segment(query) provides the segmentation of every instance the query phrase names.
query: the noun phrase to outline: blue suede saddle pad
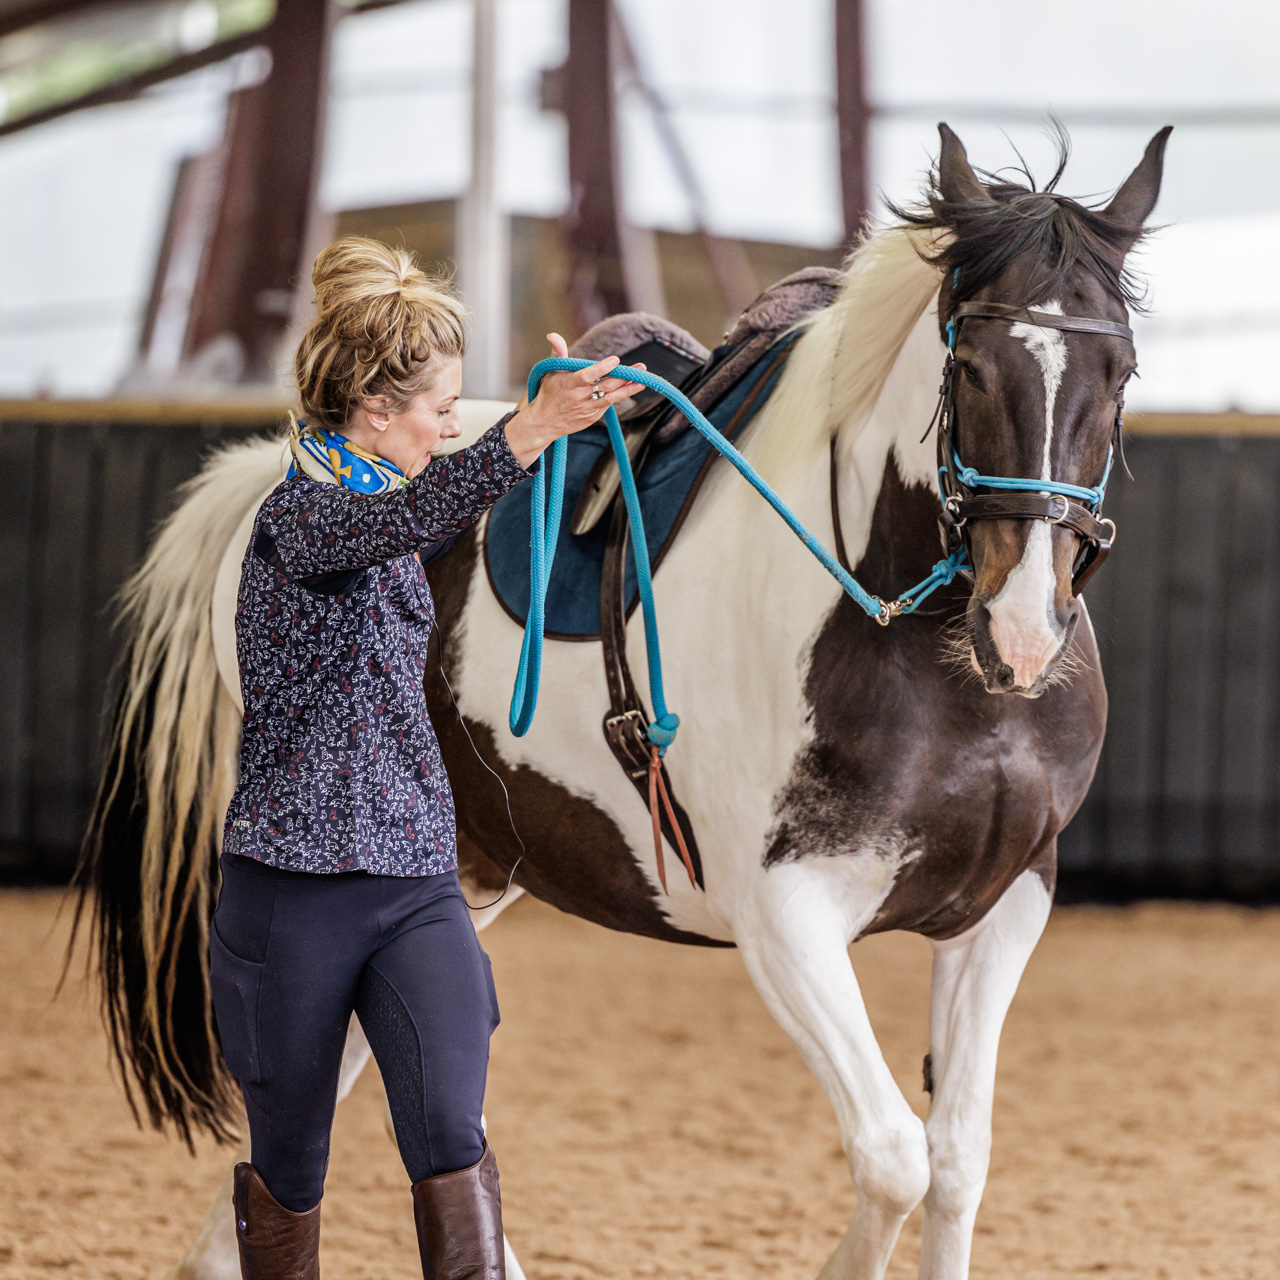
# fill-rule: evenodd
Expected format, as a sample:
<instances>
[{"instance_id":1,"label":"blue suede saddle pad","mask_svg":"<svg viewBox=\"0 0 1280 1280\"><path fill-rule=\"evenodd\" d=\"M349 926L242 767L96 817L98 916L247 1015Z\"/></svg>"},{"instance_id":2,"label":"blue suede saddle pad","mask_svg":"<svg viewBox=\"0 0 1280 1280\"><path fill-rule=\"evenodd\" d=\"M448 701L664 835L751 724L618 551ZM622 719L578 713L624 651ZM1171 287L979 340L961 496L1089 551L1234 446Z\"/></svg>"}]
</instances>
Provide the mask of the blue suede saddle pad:
<instances>
[{"instance_id":1,"label":"blue suede saddle pad","mask_svg":"<svg viewBox=\"0 0 1280 1280\"><path fill-rule=\"evenodd\" d=\"M600 637L600 584L610 518L606 513L591 530L576 536L568 527L580 491L600 453L611 449L606 426L601 422L569 437L563 515L546 598L545 634L554 640L588 640ZM719 455L698 431L690 425L669 443L651 452L636 479L652 567L655 571L694 496L705 468ZM505 610L523 627L527 618L530 596L530 491L523 484L498 501L489 514L485 542L485 562L490 584ZM739 434L773 392L786 364L778 356L789 339L774 344L706 416L730 440ZM635 605L638 594L631 548L627 550L625 589L628 614Z\"/></svg>"}]
</instances>

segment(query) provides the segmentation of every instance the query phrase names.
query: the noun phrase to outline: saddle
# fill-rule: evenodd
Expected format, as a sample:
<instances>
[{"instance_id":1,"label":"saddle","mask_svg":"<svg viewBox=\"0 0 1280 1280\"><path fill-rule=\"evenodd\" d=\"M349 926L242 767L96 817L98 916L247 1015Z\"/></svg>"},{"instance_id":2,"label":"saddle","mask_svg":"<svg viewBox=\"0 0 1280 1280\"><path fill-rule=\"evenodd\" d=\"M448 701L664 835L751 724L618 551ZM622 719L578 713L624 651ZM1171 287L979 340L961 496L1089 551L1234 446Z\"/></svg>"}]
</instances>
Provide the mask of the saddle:
<instances>
[{"instance_id":1,"label":"saddle","mask_svg":"<svg viewBox=\"0 0 1280 1280\"><path fill-rule=\"evenodd\" d=\"M650 718L632 678L625 650L625 624L639 597L628 551L628 525L617 466L603 422L569 438L564 502L573 515L561 527L546 597L546 636L557 640L601 640L610 707L602 726L609 748L653 813L658 871L665 890L661 835L677 850L693 885L705 887L695 834L645 733ZM590 329L570 348L569 355L594 361L618 353L624 366L639 362L680 389L729 441L739 435L775 389L794 343L798 322L833 301L841 274L834 269L814 267L790 275L761 294L727 332L721 345L710 352L678 325L643 312L612 316ZM719 454L667 401L648 389L617 407L640 498L653 571L657 572ZM484 558L490 584L505 610L523 626L529 607L528 557L530 514L528 495L516 490L493 506L486 526Z\"/></svg>"}]
</instances>

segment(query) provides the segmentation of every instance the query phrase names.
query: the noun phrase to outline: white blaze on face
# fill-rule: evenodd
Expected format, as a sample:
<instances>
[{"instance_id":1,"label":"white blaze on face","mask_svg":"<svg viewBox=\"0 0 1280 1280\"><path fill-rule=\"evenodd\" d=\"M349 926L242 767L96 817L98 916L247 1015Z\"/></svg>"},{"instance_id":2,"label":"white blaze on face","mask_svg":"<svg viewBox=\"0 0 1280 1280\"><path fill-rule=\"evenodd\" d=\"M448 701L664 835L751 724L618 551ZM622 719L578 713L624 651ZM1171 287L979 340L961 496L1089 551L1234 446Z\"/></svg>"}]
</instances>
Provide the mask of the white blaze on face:
<instances>
[{"instance_id":1,"label":"white blaze on face","mask_svg":"<svg viewBox=\"0 0 1280 1280\"><path fill-rule=\"evenodd\" d=\"M1052 559L1051 525L1039 520L1031 523L1022 559L1011 572L998 595L988 604L992 639L1003 662L1013 670L1016 686L1029 689L1056 653L1063 638L1054 618L1055 577ZM1011 326L1011 334L1022 341L1040 366L1045 392L1045 427L1040 479L1051 480L1055 404L1067 363L1066 341L1061 331L1020 323ZM1059 302L1049 302L1038 309L1055 314L1063 314Z\"/></svg>"}]
</instances>

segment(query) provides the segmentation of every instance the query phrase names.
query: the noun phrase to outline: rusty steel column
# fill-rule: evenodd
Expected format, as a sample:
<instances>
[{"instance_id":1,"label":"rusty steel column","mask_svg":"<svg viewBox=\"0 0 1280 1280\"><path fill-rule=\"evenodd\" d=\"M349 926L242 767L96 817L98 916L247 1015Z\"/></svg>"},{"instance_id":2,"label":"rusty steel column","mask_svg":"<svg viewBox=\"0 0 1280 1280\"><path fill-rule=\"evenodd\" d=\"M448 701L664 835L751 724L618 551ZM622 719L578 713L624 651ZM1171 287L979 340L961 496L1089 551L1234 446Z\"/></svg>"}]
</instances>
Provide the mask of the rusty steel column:
<instances>
[{"instance_id":1,"label":"rusty steel column","mask_svg":"<svg viewBox=\"0 0 1280 1280\"><path fill-rule=\"evenodd\" d=\"M866 88L865 0L835 0L836 94L842 202L846 247L855 242L871 212L869 161L869 130L871 111Z\"/></svg>"},{"instance_id":2,"label":"rusty steel column","mask_svg":"<svg viewBox=\"0 0 1280 1280\"><path fill-rule=\"evenodd\" d=\"M561 81L568 130L569 206L562 223L570 265L569 298L578 325L583 330L608 315L631 309L624 272L620 174L618 162L617 123L609 0L568 0L569 50Z\"/></svg>"},{"instance_id":3,"label":"rusty steel column","mask_svg":"<svg viewBox=\"0 0 1280 1280\"><path fill-rule=\"evenodd\" d=\"M279 0L274 20L263 36L273 63L266 81L233 94L229 109L221 196L192 304L185 345L186 356L198 358L216 341L237 357L239 382L272 381L280 346L294 311L295 291L309 287L309 263L304 261L316 212L316 196L326 107L330 37L337 14L336 0Z\"/></svg>"},{"instance_id":4,"label":"rusty steel column","mask_svg":"<svg viewBox=\"0 0 1280 1280\"><path fill-rule=\"evenodd\" d=\"M457 209L457 261L462 292L471 310L471 337L463 363L463 395L478 398L501 398L509 393L511 285L509 221L498 198L498 0L473 0L473 47L471 100L471 175Z\"/></svg>"}]
</instances>

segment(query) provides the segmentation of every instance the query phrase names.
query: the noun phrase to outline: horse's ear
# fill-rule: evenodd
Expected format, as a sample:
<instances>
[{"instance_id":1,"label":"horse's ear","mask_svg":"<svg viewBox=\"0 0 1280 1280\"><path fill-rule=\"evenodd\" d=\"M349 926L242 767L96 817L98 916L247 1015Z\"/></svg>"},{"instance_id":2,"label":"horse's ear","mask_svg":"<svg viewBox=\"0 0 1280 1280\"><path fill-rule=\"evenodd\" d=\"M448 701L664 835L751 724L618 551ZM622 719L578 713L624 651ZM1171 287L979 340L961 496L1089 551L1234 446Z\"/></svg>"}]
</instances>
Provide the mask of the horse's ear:
<instances>
[{"instance_id":1,"label":"horse's ear","mask_svg":"<svg viewBox=\"0 0 1280 1280\"><path fill-rule=\"evenodd\" d=\"M988 201L990 197L971 167L961 140L944 121L937 125L942 143L938 165L938 190L949 204L961 205Z\"/></svg>"},{"instance_id":2,"label":"horse's ear","mask_svg":"<svg viewBox=\"0 0 1280 1280\"><path fill-rule=\"evenodd\" d=\"M1106 207L1105 213L1121 225L1134 228L1135 232L1140 230L1154 209L1160 192L1165 148L1173 126L1164 126L1148 143L1142 159Z\"/></svg>"}]
</instances>

